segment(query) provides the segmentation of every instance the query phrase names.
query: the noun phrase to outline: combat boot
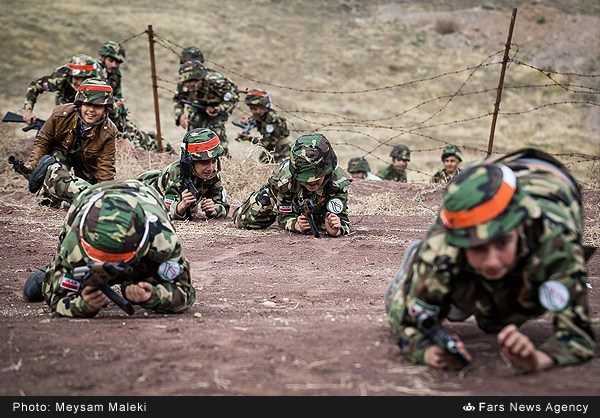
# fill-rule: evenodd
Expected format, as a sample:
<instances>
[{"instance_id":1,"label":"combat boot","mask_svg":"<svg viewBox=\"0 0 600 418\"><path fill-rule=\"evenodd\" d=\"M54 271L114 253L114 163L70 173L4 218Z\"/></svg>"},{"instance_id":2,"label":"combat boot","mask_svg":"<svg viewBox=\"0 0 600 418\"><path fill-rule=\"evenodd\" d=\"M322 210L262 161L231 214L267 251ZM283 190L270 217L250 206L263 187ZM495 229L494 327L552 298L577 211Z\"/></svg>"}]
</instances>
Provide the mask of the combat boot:
<instances>
[{"instance_id":1,"label":"combat boot","mask_svg":"<svg viewBox=\"0 0 600 418\"><path fill-rule=\"evenodd\" d=\"M42 285L44 281L46 267L42 267L44 268L39 268L33 273L29 276L25 283L23 290L23 297L26 302L40 302L44 301L42 290Z\"/></svg>"},{"instance_id":2,"label":"combat boot","mask_svg":"<svg viewBox=\"0 0 600 418\"><path fill-rule=\"evenodd\" d=\"M48 167L57 160L51 155L44 155L40 160L36 168L32 172L29 177L28 183L29 187L29 191L32 193L37 193L43 185L44 180Z\"/></svg>"}]
</instances>

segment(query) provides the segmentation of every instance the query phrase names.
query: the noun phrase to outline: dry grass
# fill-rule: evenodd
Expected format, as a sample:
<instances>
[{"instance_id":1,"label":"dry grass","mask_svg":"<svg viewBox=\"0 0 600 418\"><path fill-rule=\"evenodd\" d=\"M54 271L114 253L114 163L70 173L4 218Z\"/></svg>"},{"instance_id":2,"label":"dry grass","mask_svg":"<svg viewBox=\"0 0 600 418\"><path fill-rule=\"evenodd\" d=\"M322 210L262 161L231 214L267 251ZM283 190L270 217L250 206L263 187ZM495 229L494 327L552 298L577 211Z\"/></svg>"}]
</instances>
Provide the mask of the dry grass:
<instances>
[{"instance_id":1,"label":"dry grass","mask_svg":"<svg viewBox=\"0 0 600 418\"><path fill-rule=\"evenodd\" d=\"M123 66L123 88L134 121L144 130L156 130L146 28L151 24L157 36L155 48L161 128L165 140L176 149L184 131L173 124L172 99L179 49L191 43L201 45L209 66L232 78L241 90L250 87L266 88L272 95L276 108L288 119L292 137L319 129L334 142L342 167L353 156L366 155L374 172L388 163L391 146L402 141L413 150L408 180L425 183L440 166L439 153L446 142L462 146L468 161L485 155L499 74L498 64L468 72L504 46L513 2L495 1L490 20L481 28L475 1L441 2L415 1L401 5L380 0L332 2L322 0L286 2L260 0L228 2L209 0L198 3L176 0L170 2L133 0L129 2L91 0L84 5L69 0L58 0L41 15L35 2L3 1L0 59L0 111L19 111L28 82L65 63L74 53L85 52L95 56L100 45L108 39L126 41L127 59ZM540 146L568 163L578 178L588 187L599 187L598 167L588 156L600 157L598 107L571 103L584 97L561 87L529 88L508 88L523 85L552 83L545 75L529 67L511 65L507 72L506 83L495 134L494 152L502 152L521 146ZM599 39L597 1L575 1L569 11L586 14L579 17L559 15L551 6L565 9L561 2L552 0L536 6L521 5L514 38L516 58L544 69L555 69L567 74L598 74L599 55L587 43ZM231 141L232 160L224 164L233 202L262 183L249 175L258 170L262 175L272 168L255 165L256 153L252 146ZM0 127L0 155L9 152L26 157L25 135L17 129ZM126 177L143 170L160 167L165 160L147 156L142 160L124 161L118 177ZM40 117L47 117L54 105L53 94L41 95L35 110ZM0 168L0 188L7 191L23 185L12 176L5 177L6 170ZM588 85L599 84L583 77L554 75L561 82ZM455 31L444 35L436 32L436 22L450 22ZM233 120L249 113L243 103L234 110ZM228 124L228 135L233 139L239 129ZM104 16L104 19L81 19L82 10L88 16ZM597 102L597 94L586 94L587 101ZM545 19L543 25L535 23L542 15ZM561 39L549 45L542 40ZM234 162L247 165L238 168Z\"/></svg>"}]
</instances>

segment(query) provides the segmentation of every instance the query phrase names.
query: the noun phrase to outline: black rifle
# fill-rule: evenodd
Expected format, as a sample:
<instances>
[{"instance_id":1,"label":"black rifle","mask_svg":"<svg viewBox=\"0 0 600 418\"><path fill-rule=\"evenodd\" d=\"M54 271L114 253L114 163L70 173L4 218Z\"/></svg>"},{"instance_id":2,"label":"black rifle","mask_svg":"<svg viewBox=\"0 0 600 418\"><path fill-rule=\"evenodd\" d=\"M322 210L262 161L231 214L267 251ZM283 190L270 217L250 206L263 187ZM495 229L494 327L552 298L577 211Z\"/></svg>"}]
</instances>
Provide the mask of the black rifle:
<instances>
[{"instance_id":1,"label":"black rifle","mask_svg":"<svg viewBox=\"0 0 600 418\"><path fill-rule=\"evenodd\" d=\"M469 365L470 361L459 351L457 344L457 340L445 329L437 324L434 318L424 313L418 315L416 321L418 329L435 344L442 348L460 362L463 368Z\"/></svg>"},{"instance_id":2,"label":"black rifle","mask_svg":"<svg viewBox=\"0 0 600 418\"><path fill-rule=\"evenodd\" d=\"M246 124L245 125L241 123L236 121L232 121L232 124L243 129L243 131L234 139L238 142L242 141L241 140L241 135L246 134L247 134L255 127L254 122L250 121Z\"/></svg>"},{"instance_id":3,"label":"black rifle","mask_svg":"<svg viewBox=\"0 0 600 418\"><path fill-rule=\"evenodd\" d=\"M22 175L27 175L31 174L32 170L25 166L24 162L22 160L18 159L14 156L13 157L12 155L8 157L8 162L13 166L13 170L18 173Z\"/></svg>"},{"instance_id":4,"label":"black rifle","mask_svg":"<svg viewBox=\"0 0 600 418\"><path fill-rule=\"evenodd\" d=\"M187 105L201 112L205 112L206 108L208 106L197 103L187 99L181 98L180 96L176 96L176 100L180 102L185 105ZM223 111L220 111L216 116L228 116L227 112ZM215 116L213 116L208 115L208 116L213 117Z\"/></svg>"},{"instance_id":5,"label":"black rifle","mask_svg":"<svg viewBox=\"0 0 600 418\"><path fill-rule=\"evenodd\" d=\"M193 166L193 162L191 156L188 151L188 147L187 134L184 139L183 147L181 151L180 166L180 191L182 192L187 189L191 192L196 200L200 199L200 194L194 184L193 179L192 170ZM191 216L191 210L192 209L188 208L187 213L187 217L190 218Z\"/></svg>"},{"instance_id":6,"label":"black rifle","mask_svg":"<svg viewBox=\"0 0 600 418\"><path fill-rule=\"evenodd\" d=\"M2 120L2 122L10 122L25 123L22 116L16 113L8 111ZM35 119L32 123L22 128L22 131L26 132L33 129L40 130L44 124L46 120L39 119Z\"/></svg>"},{"instance_id":7,"label":"black rifle","mask_svg":"<svg viewBox=\"0 0 600 418\"><path fill-rule=\"evenodd\" d=\"M133 305L122 296L115 292L110 286L121 283L128 278L133 272L133 267L111 262L95 263L92 262L85 266L75 268L73 272L75 278L82 283L81 290L87 286L92 286L102 291L108 298L129 315L133 315L135 312Z\"/></svg>"},{"instance_id":8,"label":"black rifle","mask_svg":"<svg viewBox=\"0 0 600 418\"><path fill-rule=\"evenodd\" d=\"M314 220L313 213L317 206L313 199L304 199L302 203L302 211L304 215L307 219L310 225L313 234L315 238L319 238L320 234L318 229Z\"/></svg>"}]
</instances>

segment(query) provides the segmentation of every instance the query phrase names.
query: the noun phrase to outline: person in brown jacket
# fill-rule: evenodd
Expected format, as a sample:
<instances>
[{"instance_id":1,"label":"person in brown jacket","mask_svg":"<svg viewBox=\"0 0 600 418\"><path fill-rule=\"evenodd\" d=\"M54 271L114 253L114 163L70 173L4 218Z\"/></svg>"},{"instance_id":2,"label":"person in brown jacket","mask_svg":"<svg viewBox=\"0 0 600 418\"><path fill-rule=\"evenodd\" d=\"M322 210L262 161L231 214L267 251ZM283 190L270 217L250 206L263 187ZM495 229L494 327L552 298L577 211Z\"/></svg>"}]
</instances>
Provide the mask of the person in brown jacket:
<instances>
[{"instance_id":1,"label":"person in brown jacket","mask_svg":"<svg viewBox=\"0 0 600 418\"><path fill-rule=\"evenodd\" d=\"M73 181L78 177L91 184L114 180L116 173L116 140L118 131L115 125L108 117L108 113L114 102L111 86L106 81L96 78L86 79L79 87L73 103L56 106L36 137L31 155L25 166L33 171L27 177L29 181L29 190L35 194L43 187L41 205L60 207L60 201L51 196L46 189L52 182L44 179L52 174L47 168L57 160L67 171L73 170L74 176Z\"/></svg>"}]
</instances>

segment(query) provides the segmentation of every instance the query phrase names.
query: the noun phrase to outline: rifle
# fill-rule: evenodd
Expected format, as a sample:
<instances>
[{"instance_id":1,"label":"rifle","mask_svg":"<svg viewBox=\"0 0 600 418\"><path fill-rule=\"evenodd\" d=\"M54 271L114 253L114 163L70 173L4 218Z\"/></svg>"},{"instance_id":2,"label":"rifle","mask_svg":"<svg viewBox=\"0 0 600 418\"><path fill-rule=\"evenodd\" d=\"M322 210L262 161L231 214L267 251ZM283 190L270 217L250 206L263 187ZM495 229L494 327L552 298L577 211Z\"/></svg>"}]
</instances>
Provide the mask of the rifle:
<instances>
[{"instance_id":1,"label":"rifle","mask_svg":"<svg viewBox=\"0 0 600 418\"><path fill-rule=\"evenodd\" d=\"M244 134L248 134L255 126L253 122L254 121L250 121L245 125L241 123L236 121L232 121L232 124L243 129L243 131L234 139L238 142L242 141L241 140L241 135Z\"/></svg>"},{"instance_id":2,"label":"rifle","mask_svg":"<svg viewBox=\"0 0 600 418\"><path fill-rule=\"evenodd\" d=\"M302 203L302 211L304 215L307 219L310 225L312 231L315 238L319 238L320 234L318 229L314 220L313 213L317 206L313 199L304 199Z\"/></svg>"},{"instance_id":3,"label":"rifle","mask_svg":"<svg viewBox=\"0 0 600 418\"><path fill-rule=\"evenodd\" d=\"M435 344L442 348L460 362L463 368L469 365L470 361L458 350L457 341L447 330L437 324L434 318L424 313L420 313L417 317L416 321L418 329Z\"/></svg>"},{"instance_id":4,"label":"rifle","mask_svg":"<svg viewBox=\"0 0 600 418\"><path fill-rule=\"evenodd\" d=\"M73 272L75 278L79 280L82 284L81 290L87 286L92 286L101 290L108 298L129 315L132 315L136 312L131 303L112 289L111 286L115 284L121 283L134 272L131 266L127 266L122 263L118 264L111 262L96 263L91 262L84 266L75 268Z\"/></svg>"},{"instance_id":5,"label":"rifle","mask_svg":"<svg viewBox=\"0 0 600 418\"><path fill-rule=\"evenodd\" d=\"M34 170L32 170L25 166L24 161L21 160L16 158L16 157L12 155L8 157L8 162L13 166L13 170L18 173L25 176L29 175Z\"/></svg>"},{"instance_id":6,"label":"rifle","mask_svg":"<svg viewBox=\"0 0 600 418\"><path fill-rule=\"evenodd\" d=\"M205 105L200 104L187 99L182 98L178 96L176 99L177 100L182 103L182 104L187 105L201 112L205 112L207 106ZM222 115L224 116L228 116L227 112L223 111L220 111L218 115L215 116L219 116Z\"/></svg>"},{"instance_id":7,"label":"rifle","mask_svg":"<svg viewBox=\"0 0 600 418\"><path fill-rule=\"evenodd\" d=\"M200 194L194 184L192 177L192 170L193 162L189 153L188 149L188 145L187 136L184 136L184 140L183 145L181 152L180 167L180 189L182 193L186 189L191 192L196 200L200 199ZM192 217L191 216L191 210L192 209L188 208L188 218Z\"/></svg>"},{"instance_id":8,"label":"rifle","mask_svg":"<svg viewBox=\"0 0 600 418\"><path fill-rule=\"evenodd\" d=\"M8 111L2 120L2 122L12 122L25 123L22 116L16 113ZM35 119L32 123L22 128L22 131L27 132L30 130L35 129L39 131L45 123L45 120L39 119Z\"/></svg>"}]
</instances>

